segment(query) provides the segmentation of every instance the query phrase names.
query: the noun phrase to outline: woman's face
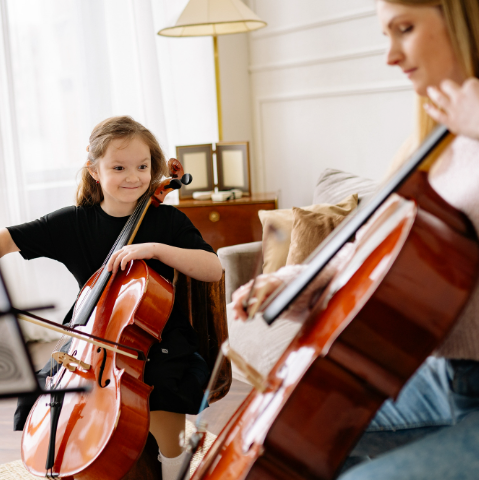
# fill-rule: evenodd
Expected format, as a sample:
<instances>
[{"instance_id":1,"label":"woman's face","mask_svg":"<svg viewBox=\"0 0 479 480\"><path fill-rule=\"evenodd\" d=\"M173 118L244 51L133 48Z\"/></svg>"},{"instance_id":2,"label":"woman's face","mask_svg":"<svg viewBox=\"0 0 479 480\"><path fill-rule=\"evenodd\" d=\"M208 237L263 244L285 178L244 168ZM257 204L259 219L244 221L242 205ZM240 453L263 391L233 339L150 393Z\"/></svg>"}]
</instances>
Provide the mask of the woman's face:
<instances>
[{"instance_id":1,"label":"woman's face","mask_svg":"<svg viewBox=\"0 0 479 480\"><path fill-rule=\"evenodd\" d=\"M451 79L460 84L466 79L466 75L458 61L448 34L446 23L441 11L438 7L424 6L413 6L391 3L384 0L377 0L377 12L383 32L389 39L389 49L387 55L387 65L399 66L412 82L414 90L421 96L427 96L427 86L438 86L444 79Z\"/></svg>"}]
</instances>

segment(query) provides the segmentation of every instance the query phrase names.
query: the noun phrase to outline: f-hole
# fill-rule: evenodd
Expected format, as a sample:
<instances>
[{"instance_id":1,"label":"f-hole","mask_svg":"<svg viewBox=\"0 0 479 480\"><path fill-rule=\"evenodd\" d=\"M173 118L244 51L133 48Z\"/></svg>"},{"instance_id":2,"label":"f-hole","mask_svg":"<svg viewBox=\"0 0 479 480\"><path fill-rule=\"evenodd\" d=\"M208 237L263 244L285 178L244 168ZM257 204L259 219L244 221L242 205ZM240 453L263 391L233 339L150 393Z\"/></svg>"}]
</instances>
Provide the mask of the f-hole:
<instances>
[{"instance_id":1,"label":"f-hole","mask_svg":"<svg viewBox=\"0 0 479 480\"><path fill-rule=\"evenodd\" d=\"M102 383L102 378L105 366L107 356L107 352L105 348L98 348L96 353L100 353L103 349L103 358L100 370L98 381L100 388L103 388L107 387L110 383L110 379L105 380L105 384L103 386Z\"/></svg>"}]
</instances>

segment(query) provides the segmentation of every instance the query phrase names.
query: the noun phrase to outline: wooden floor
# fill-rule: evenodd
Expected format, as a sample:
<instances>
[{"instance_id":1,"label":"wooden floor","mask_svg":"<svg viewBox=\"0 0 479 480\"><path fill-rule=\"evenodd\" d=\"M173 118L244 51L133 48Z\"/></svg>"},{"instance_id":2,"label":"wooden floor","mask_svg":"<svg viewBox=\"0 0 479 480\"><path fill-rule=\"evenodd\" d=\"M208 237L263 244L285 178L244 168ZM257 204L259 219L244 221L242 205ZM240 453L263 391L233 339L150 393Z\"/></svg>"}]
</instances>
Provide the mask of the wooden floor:
<instances>
[{"instance_id":1,"label":"wooden floor","mask_svg":"<svg viewBox=\"0 0 479 480\"><path fill-rule=\"evenodd\" d=\"M211 432L217 435L251 390L252 386L233 379L233 383L229 392L223 399L213 404L205 411L202 419L208 423L207 429ZM20 447L22 432L13 432L13 416L16 406L16 399L9 399L7 400L0 400L0 464L17 460L21 458ZM50 355L55 343L33 344L29 344L34 364L37 369L43 367ZM195 416L188 415L187 418L194 422Z\"/></svg>"}]
</instances>

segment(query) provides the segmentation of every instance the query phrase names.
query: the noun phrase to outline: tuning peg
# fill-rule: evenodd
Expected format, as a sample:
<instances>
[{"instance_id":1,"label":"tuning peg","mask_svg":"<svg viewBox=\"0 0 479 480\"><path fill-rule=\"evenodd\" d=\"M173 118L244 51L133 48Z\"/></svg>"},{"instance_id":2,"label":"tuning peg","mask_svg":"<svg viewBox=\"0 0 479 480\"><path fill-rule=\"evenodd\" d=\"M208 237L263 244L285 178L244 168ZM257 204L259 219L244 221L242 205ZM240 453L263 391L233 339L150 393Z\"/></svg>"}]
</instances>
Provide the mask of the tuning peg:
<instances>
[{"instance_id":1,"label":"tuning peg","mask_svg":"<svg viewBox=\"0 0 479 480\"><path fill-rule=\"evenodd\" d=\"M193 178L191 174L186 173L182 176L181 181L184 185L188 185L192 182Z\"/></svg>"},{"instance_id":2,"label":"tuning peg","mask_svg":"<svg viewBox=\"0 0 479 480\"><path fill-rule=\"evenodd\" d=\"M174 190L175 189L180 189L182 185L180 181L181 180L176 179L172 179L169 184L165 186L165 188L169 188Z\"/></svg>"}]
</instances>

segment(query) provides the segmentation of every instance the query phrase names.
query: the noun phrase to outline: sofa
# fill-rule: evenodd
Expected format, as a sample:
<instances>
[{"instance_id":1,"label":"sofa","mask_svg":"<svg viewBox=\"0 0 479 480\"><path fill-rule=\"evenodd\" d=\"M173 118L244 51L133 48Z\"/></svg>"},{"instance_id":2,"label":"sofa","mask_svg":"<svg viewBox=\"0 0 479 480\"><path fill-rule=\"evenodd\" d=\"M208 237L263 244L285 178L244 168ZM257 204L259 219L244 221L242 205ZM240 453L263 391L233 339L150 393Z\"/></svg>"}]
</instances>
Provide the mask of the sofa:
<instances>
[{"instance_id":1,"label":"sofa","mask_svg":"<svg viewBox=\"0 0 479 480\"><path fill-rule=\"evenodd\" d=\"M225 289L227 305L227 319L230 345L236 351L251 365L262 374L266 375L286 348L301 326L299 323L280 318L272 326L268 326L259 315L249 322L242 322L234 320L232 311L231 296L236 289L253 278L258 259L262 254L264 244L260 241L220 248L217 253L225 272ZM336 205L347 197L357 193L359 203L367 202L370 197L374 195L378 185L372 180L339 170L333 169L326 169L321 174L312 193L312 205L319 205L323 204ZM233 363L233 378L248 383L247 379Z\"/></svg>"}]
</instances>

